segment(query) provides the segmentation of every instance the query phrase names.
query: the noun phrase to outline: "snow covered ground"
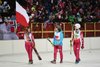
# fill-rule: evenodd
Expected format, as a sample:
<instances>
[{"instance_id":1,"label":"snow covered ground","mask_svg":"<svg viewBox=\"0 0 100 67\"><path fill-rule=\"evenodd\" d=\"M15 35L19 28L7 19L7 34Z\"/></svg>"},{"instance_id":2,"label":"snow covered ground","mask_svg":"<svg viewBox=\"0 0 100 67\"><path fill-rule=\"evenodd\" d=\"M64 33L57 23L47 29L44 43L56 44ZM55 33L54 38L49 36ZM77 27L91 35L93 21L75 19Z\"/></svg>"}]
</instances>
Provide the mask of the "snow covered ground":
<instances>
[{"instance_id":1,"label":"snow covered ground","mask_svg":"<svg viewBox=\"0 0 100 67\"><path fill-rule=\"evenodd\" d=\"M59 54L58 52L57 63L55 64L51 64L50 61L53 60L53 52L44 53L40 53L41 56L43 60L39 61L35 53L33 51L33 61L34 59L33 64L28 64L28 61L27 54L18 54L4 55L0 55L0 67L100 67L100 50L81 50L81 60L79 64L76 64L74 63L75 59L73 52L70 56L70 52L68 51L64 51L64 59L62 64L59 63L60 59L59 61Z\"/></svg>"}]
</instances>

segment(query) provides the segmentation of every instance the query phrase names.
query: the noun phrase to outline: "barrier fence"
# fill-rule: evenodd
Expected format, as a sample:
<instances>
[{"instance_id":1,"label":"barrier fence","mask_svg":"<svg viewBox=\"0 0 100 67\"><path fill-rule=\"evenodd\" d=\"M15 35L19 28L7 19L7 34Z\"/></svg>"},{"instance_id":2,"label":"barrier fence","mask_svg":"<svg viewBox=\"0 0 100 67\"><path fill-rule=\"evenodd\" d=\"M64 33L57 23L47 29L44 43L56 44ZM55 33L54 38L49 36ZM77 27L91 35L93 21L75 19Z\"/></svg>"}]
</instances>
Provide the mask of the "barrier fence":
<instances>
[{"instance_id":1,"label":"barrier fence","mask_svg":"<svg viewBox=\"0 0 100 67\"><path fill-rule=\"evenodd\" d=\"M31 23L30 25L32 32L33 33L35 38L47 38L48 37L52 38L53 37L54 29L54 24L53 23L49 23L45 25L44 23ZM84 37L100 37L100 23L93 22L95 23L91 22L86 22L88 23L84 23L81 25L81 29L84 34ZM62 30L64 34L64 37L67 38L71 37L72 27L70 23L65 23L65 22L61 24ZM24 34L23 30L24 32L23 28L20 32L18 32L20 40L21 39L23 39L23 32Z\"/></svg>"}]
</instances>

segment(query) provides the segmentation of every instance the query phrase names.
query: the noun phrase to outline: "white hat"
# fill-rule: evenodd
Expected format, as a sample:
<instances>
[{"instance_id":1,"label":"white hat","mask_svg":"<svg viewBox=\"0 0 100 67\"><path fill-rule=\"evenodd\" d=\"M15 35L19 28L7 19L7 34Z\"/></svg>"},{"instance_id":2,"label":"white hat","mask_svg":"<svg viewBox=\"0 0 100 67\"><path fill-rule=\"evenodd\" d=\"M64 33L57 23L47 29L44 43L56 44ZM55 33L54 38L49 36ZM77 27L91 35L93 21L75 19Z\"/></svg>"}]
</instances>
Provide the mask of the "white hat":
<instances>
[{"instance_id":1,"label":"white hat","mask_svg":"<svg viewBox=\"0 0 100 67\"><path fill-rule=\"evenodd\" d=\"M78 23L75 24L76 29L78 29L82 26Z\"/></svg>"}]
</instances>

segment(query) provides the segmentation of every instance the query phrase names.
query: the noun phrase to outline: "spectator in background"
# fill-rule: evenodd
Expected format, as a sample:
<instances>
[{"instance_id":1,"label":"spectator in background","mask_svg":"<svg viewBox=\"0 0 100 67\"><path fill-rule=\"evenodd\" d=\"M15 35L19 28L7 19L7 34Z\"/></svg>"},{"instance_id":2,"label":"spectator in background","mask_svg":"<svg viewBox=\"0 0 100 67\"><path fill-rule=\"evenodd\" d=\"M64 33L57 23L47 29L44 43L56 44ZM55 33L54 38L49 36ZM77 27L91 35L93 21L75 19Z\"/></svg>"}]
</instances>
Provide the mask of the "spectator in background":
<instances>
[{"instance_id":1,"label":"spectator in background","mask_svg":"<svg viewBox=\"0 0 100 67\"><path fill-rule=\"evenodd\" d=\"M11 19L10 17L5 17L4 21L2 23L1 21L0 28L0 35L2 40L14 40L18 39L18 35L17 37L16 32L13 31L12 33L11 28L15 25L11 24L10 25ZM13 24L13 21L12 22Z\"/></svg>"},{"instance_id":2,"label":"spectator in background","mask_svg":"<svg viewBox=\"0 0 100 67\"><path fill-rule=\"evenodd\" d=\"M100 20L99 15L99 8L100 4L99 6L100 1L98 0L86 0L88 1L80 0L33 0L33 4L31 3L29 4L33 5L31 8L31 11L29 10L30 8L28 5L27 7L29 8L28 11L29 13L30 11L30 14L35 12L33 11L37 12L35 13L36 15L34 17L34 21L37 22L44 22L49 18L46 16L50 16L51 12L54 17L53 19L55 22L66 21L64 22L68 21L70 22L70 21L68 17L68 15L69 17L71 12L73 16L74 15L76 19L80 22L81 20L84 21L93 21L94 19L98 20L96 19ZM80 15L80 17L78 16L77 15L78 11ZM62 13L59 12L63 11L62 12ZM60 17L60 21L59 19Z\"/></svg>"},{"instance_id":3,"label":"spectator in background","mask_svg":"<svg viewBox=\"0 0 100 67\"><path fill-rule=\"evenodd\" d=\"M75 21L75 16L71 14L70 14L68 18L69 22L70 21L73 25Z\"/></svg>"},{"instance_id":4,"label":"spectator in background","mask_svg":"<svg viewBox=\"0 0 100 67\"><path fill-rule=\"evenodd\" d=\"M3 22L2 17L0 14L0 23Z\"/></svg>"},{"instance_id":5,"label":"spectator in background","mask_svg":"<svg viewBox=\"0 0 100 67\"><path fill-rule=\"evenodd\" d=\"M82 19L80 13L78 11L76 18L77 22L80 23L82 22Z\"/></svg>"},{"instance_id":6,"label":"spectator in background","mask_svg":"<svg viewBox=\"0 0 100 67\"><path fill-rule=\"evenodd\" d=\"M10 11L10 7L7 1L4 1L2 5L0 5L0 9L1 13L5 12L4 13L8 11L9 9Z\"/></svg>"}]
</instances>

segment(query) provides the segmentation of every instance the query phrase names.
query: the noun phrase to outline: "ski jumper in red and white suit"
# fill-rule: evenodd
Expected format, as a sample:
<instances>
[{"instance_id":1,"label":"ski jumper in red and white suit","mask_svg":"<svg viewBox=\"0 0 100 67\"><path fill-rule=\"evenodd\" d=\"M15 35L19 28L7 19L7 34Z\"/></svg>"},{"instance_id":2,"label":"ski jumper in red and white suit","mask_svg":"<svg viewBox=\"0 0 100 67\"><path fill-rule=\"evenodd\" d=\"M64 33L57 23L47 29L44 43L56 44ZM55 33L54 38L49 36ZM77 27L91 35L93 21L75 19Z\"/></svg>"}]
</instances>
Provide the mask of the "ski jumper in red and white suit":
<instances>
[{"instance_id":1,"label":"ski jumper in red and white suit","mask_svg":"<svg viewBox=\"0 0 100 67\"><path fill-rule=\"evenodd\" d=\"M79 29L79 32L74 31L72 34L73 36L72 40L73 42L73 48L76 59L76 60L80 60L80 45L83 50L84 46L84 41L83 34Z\"/></svg>"},{"instance_id":2,"label":"ski jumper in red and white suit","mask_svg":"<svg viewBox=\"0 0 100 67\"><path fill-rule=\"evenodd\" d=\"M32 58L32 51L34 46L33 45L35 44L32 43L32 39L34 39L34 38L30 32L28 36L25 34L24 35L25 44L25 48L28 54L29 61L30 61L34 60Z\"/></svg>"}]
</instances>

